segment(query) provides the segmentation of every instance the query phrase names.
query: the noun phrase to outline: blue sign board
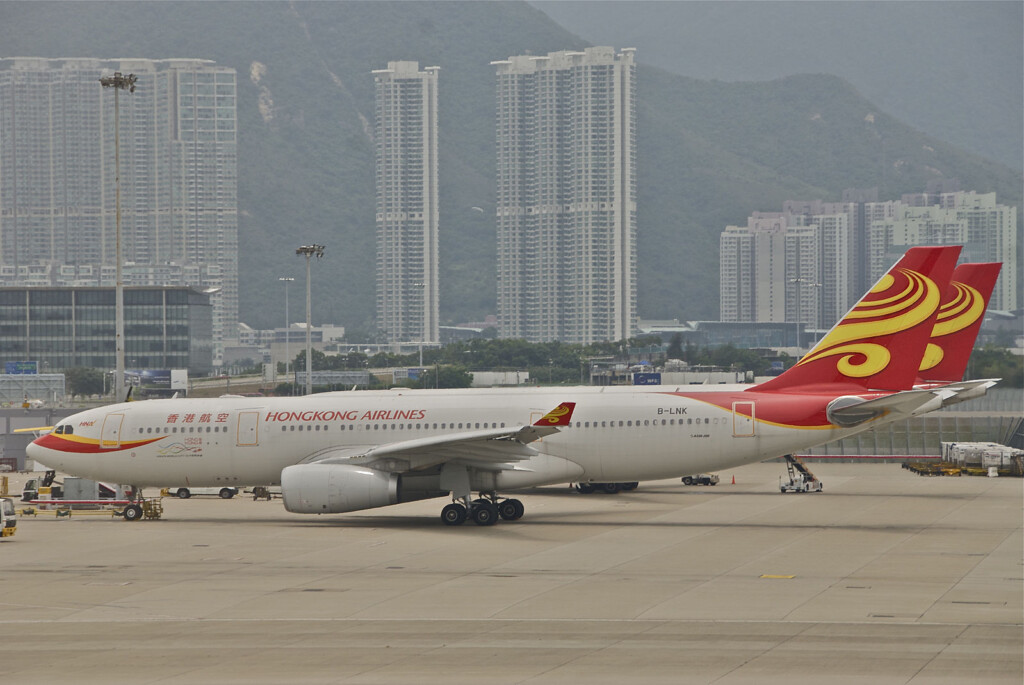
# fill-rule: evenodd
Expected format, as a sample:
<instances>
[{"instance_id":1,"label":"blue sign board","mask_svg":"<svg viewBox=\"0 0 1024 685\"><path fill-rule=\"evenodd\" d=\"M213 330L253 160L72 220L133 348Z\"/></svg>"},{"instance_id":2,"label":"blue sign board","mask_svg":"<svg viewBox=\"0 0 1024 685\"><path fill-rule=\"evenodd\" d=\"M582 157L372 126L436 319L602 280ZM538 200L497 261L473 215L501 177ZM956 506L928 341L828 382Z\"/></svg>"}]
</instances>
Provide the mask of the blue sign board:
<instances>
[{"instance_id":1,"label":"blue sign board","mask_svg":"<svg viewBox=\"0 0 1024 685\"><path fill-rule=\"evenodd\" d=\"M633 385L661 385L661 373L655 373L651 372L643 373L638 372L633 374Z\"/></svg>"},{"instance_id":2,"label":"blue sign board","mask_svg":"<svg viewBox=\"0 0 1024 685\"><path fill-rule=\"evenodd\" d=\"M125 380L127 385L138 387L145 389L169 389L172 387L171 378L171 370L167 369L145 369L141 370L126 370L125 375Z\"/></svg>"},{"instance_id":3,"label":"blue sign board","mask_svg":"<svg viewBox=\"0 0 1024 685\"><path fill-rule=\"evenodd\" d=\"M38 361L15 361L11 362L5 362L5 374L38 374Z\"/></svg>"}]
</instances>

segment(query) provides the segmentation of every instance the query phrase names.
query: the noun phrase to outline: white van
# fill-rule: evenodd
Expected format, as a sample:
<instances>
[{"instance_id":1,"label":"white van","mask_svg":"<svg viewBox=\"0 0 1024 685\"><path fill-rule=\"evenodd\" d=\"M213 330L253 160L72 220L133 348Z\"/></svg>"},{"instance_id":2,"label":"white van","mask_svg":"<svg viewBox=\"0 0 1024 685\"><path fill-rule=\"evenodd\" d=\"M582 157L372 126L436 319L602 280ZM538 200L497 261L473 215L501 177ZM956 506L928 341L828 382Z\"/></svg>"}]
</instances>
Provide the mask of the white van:
<instances>
[{"instance_id":1,"label":"white van","mask_svg":"<svg viewBox=\"0 0 1024 685\"><path fill-rule=\"evenodd\" d=\"M177 497L183 499L187 499L195 495L216 495L224 499L230 499L239 493L238 488L229 486L224 486L220 487L179 487L165 488L167 495Z\"/></svg>"}]
</instances>

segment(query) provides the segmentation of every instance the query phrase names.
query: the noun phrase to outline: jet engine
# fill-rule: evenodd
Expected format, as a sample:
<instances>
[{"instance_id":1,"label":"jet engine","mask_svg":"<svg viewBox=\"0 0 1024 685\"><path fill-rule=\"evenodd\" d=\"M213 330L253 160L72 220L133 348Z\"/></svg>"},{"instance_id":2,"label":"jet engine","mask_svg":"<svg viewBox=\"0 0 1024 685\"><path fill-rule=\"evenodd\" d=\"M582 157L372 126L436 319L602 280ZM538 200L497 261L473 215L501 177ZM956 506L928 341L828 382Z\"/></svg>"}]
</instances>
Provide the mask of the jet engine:
<instances>
[{"instance_id":1,"label":"jet engine","mask_svg":"<svg viewBox=\"0 0 1024 685\"><path fill-rule=\"evenodd\" d=\"M362 510L433 497L444 496L446 492L438 490L436 475L431 482L420 483L415 477L403 485L403 479L399 475L365 467L345 464L327 464L314 463L289 466L281 471L282 496L287 511L295 513L338 513Z\"/></svg>"},{"instance_id":2,"label":"jet engine","mask_svg":"<svg viewBox=\"0 0 1024 685\"><path fill-rule=\"evenodd\" d=\"M303 464L286 467L281 474L282 494L286 510L295 513L336 513L354 511L390 505L398 502L398 475L352 465L322 464Z\"/></svg>"}]
</instances>

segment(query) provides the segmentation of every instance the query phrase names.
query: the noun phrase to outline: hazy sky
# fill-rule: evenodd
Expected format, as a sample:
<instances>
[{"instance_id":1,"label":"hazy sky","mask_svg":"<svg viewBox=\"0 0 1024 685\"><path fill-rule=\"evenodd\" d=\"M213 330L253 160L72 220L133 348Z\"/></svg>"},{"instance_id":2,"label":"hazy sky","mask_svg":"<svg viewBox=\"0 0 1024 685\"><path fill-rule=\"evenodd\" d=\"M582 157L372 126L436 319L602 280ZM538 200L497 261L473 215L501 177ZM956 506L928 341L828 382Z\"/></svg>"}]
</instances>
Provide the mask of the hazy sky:
<instances>
[{"instance_id":1,"label":"hazy sky","mask_svg":"<svg viewBox=\"0 0 1024 685\"><path fill-rule=\"evenodd\" d=\"M1024 165L1024 4L1019 1L941 1L813 2L739 1L610 2L533 0L533 4L569 30L594 43L637 48L639 61L700 79L767 80L798 73L829 73L844 77L881 108L926 132L1019 169Z\"/></svg>"}]
</instances>

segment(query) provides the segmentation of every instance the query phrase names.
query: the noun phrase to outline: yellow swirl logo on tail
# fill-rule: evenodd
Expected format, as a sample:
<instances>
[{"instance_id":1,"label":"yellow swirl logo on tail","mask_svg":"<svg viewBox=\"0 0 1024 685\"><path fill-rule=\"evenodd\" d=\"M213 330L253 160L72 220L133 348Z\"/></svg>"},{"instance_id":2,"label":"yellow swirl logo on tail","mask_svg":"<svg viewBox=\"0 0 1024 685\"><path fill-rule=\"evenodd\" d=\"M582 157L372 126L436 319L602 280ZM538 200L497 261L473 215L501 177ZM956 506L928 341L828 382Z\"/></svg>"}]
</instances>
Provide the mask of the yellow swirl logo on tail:
<instances>
[{"instance_id":1,"label":"yellow swirl logo on tail","mask_svg":"<svg viewBox=\"0 0 1024 685\"><path fill-rule=\"evenodd\" d=\"M533 424L537 426L545 425L549 426L562 425L568 425L575 406L574 402L564 402L546 414L540 419Z\"/></svg>"},{"instance_id":2,"label":"yellow swirl logo on tail","mask_svg":"<svg viewBox=\"0 0 1024 685\"><path fill-rule=\"evenodd\" d=\"M932 339L938 338L956 333L974 324L984 314L986 303L979 291L972 286L954 280L951 285L955 291L953 298L940 306L931 335ZM945 355L943 348L935 343L929 343L919 368L920 371L927 371L941 363Z\"/></svg>"},{"instance_id":3,"label":"yellow swirl logo on tail","mask_svg":"<svg viewBox=\"0 0 1024 685\"><path fill-rule=\"evenodd\" d=\"M868 297L857 305L814 349L798 362L796 366L803 366L826 358L837 357L836 366L839 373L850 378L865 378L881 372L889 365L892 357L890 351L882 344L872 341L877 338L887 336L907 330L927 320L940 305L940 290L931 279L913 270L900 268L884 276L870 292Z\"/></svg>"}]
</instances>

